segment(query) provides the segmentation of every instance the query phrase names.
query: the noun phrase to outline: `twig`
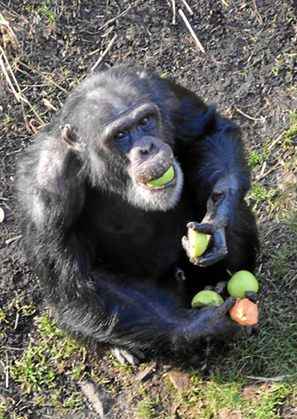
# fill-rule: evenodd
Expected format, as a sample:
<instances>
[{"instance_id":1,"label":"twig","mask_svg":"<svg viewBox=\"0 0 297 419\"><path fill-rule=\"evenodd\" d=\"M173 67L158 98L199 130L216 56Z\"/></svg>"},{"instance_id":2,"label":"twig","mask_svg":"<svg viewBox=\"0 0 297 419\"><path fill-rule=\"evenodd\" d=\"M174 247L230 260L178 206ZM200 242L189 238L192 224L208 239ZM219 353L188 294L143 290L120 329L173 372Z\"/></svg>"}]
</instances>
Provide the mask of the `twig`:
<instances>
[{"instance_id":1,"label":"twig","mask_svg":"<svg viewBox=\"0 0 297 419\"><path fill-rule=\"evenodd\" d=\"M15 79L14 75L7 58L3 49L0 46L0 53L1 51L0 60L0 66L7 82L10 88L16 99L21 105L22 112L25 123L26 125L26 122L27 118L25 113L24 104L21 100L21 96L19 92L16 91L11 80L6 68L4 61L5 60L7 66L13 78L14 79ZM18 87L19 90L18 84L15 85Z\"/></svg>"},{"instance_id":2,"label":"twig","mask_svg":"<svg viewBox=\"0 0 297 419\"><path fill-rule=\"evenodd\" d=\"M3 371L5 375L5 387L6 389L9 388L9 362L7 352L5 355L6 360L5 364L4 361L0 361L2 365Z\"/></svg>"},{"instance_id":3,"label":"twig","mask_svg":"<svg viewBox=\"0 0 297 419\"><path fill-rule=\"evenodd\" d=\"M63 92L67 94L68 93L67 89L64 88L57 83L48 76L44 75L40 72L38 72L47 82L53 85Z\"/></svg>"},{"instance_id":4,"label":"twig","mask_svg":"<svg viewBox=\"0 0 297 419\"><path fill-rule=\"evenodd\" d=\"M235 106L234 105L235 110L243 116L247 118L248 119L255 121L259 121L263 123L265 121L265 117L256 118L249 115L244 112Z\"/></svg>"},{"instance_id":5,"label":"twig","mask_svg":"<svg viewBox=\"0 0 297 419\"><path fill-rule=\"evenodd\" d=\"M92 73L95 69L95 68L99 66L99 65L110 50L112 47L117 37L117 34L115 34L109 43L107 47L100 57L98 59L95 64L91 67L91 71Z\"/></svg>"},{"instance_id":6,"label":"twig","mask_svg":"<svg viewBox=\"0 0 297 419\"><path fill-rule=\"evenodd\" d=\"M1 12L0 14L0 25L4 26L5 28L8 32L9 33L10 39L13 44L15 48L19 47L19 43L16 36L9 23L4 17Z\"/></svg>"},{"instance_id":7,"label":"twig","mask_svg":"<svg viewBox=\"0 0 297 419\"><path fill-rule=\"evenodd\" d=\"M22 236L23 235L19 235L15 236L11 238L6 240L5 243L7 245L8 245L14 242L15 241L19 240Z\"/></svg>"},{"instance_id":8,"label":"twig","mask_svg":"<svg viewBox=\"0 0 297 419\"><path fill-rule=\"evenodd\" d=\"M255 13L257 19L260 24L263 24L263 19L261 15L258 10L256 2L256 0L253 0L253 4Z\"/></svg>"},{"instance_id":9,"label":"twig","mask_svg":"<svg viewBox=\"0 0 297 419\"><path fill-rule=\"evenodd\" d=\"M258 181L263 180L263 179L274 171L278 167L282 164L281 163L279 160L276 164L267 171L265 173L261 174L255 178L257 182Z\"/></svg>"},{"instance_id":10,"label":"twig","mask_svg":"<svg viewBox=\"0 0 297 419\"><path fill-rule=\"evenodd\" d=\"M9 60L8 60L4 50L1 46L0 48L0 51L2 56L1 57L1 59L3 63L4 68L6 71L6 68L7 67L14 83L17 89L19 96L22 96L22 93L20 88L13 71L10 65ZM8 78L9 78L7 71L6 73ZM5 59L3 61L2 57ZM6 67L4 66L6 65Z\"/></svg>"},{"instance_id":11,"label":"twig","mask_svg":"<svg viewBox=\"0 0 297 419\"><path fill-rule=\"evenodd\" d=\"M284 134L282 133L274 140L273 140L271 144L267 147L270 152L271 150L278 142L282 140Z\"/></svg>"},{"instance_id":12,"label":"twig","mask_svg":"<svg viewBox=\"0 0 297 419\"><path fill-rule=\"evenodd\" d=\"M155 363L154 361L153 363L137 374L136 375L135 380L141 382L143 382L150 378L156 371L157 365L156 361Z\"/></svg>"},{"instance_id":13,"label":"twig","mask_svg":"<svg viewBox=\"0 0 297 419\"><path fill-rule=\"evenodd\" d=\"M4 210L0 207L0 225L5 219L5 214Z\"/></svg>"},{"instance_id":14,"label":"twig","mask_svg":"<svg viewBox=\"0 0 297 419\"><path fill-rule=\"evenodd\" d=\"M175 25L176 25L176 5L175 0L171 0L172 6L172 24Z\"/></svg>"},{"instance_id":15,"label":"twig","mask_svg":"<svg viewBox=\"0 0 297 419\"><path fill-rule=\"evenodd\" d=\"M29 70L38 74L49 83L53 84L53 85L59 89L64 93L68 93L68 91L53 80L49 78L49 75L45 75L41 72L35 69L34 69L23 62L20 61L20 64Z\"/></svg>"},{"instance_id":16,"label":"twig","mask_svg":"<svg viewBox=\"0 0 297 419\"><path fill-rule=\"evenodd\" d=\"M10 87L17 101L20 102L26 103L39 121L42 125L44 125L44 121L36 111L28 100L23 94L17 81L15 77L9 62L6 56L5 52L1 46L0 49L0 66L2 70L6 80Z\"/></svg>"},{"instance_id":17,"label":"twig","mask_svg":"<svg viewBox=\"0 0 297 419\"><path fill-rule=\"evenodd\" d=\"M261 168L259 176L262 176L263 175L265 171L267 166L267 162L265 160Z\"/></svg>"},{"instance_id":18,"label":"twig","mask_svg":"<svg viewBox=\"0 0 297 419\"><path fill-rule=\"evenodd\" d=\"M16 330L18 326L19 321L19 317L20 317L19 313L17 311L14 325L14 330Z\"/></svg>"},{"instance_id":19,"label":"twig","mask_svg":"<svg viewBox=\"0 0 297 419\"><path fill-rule=\"evenodd\" d=\"M126 14L132 7L130 4L127 9L126 9L118 15L112 18L102 25L99 29L100 30L104 29L104 28L118 19Z\"/></svg>"},{"instance_id":20,"label":"twig","mask_svg":"<svg viewBox=\"0 0 297 419\"><path fill-rule=\"evenodd\" d=\"M5 385L8 390L9 387L9 362L7 352L6 354L6 362L5 377Z\"/></svg>"},{"instance_id":21,"label":"twig","mask_svg":"<svg viewBox=\"0 0 297 419\"><path fill-rule=\"evenodd\" d=\"M44 105L49 109L54 111L57 112L57 109L48 99L44 98L43 101Z\"/></svg>"},{"instance_id":22,"label":"twig","mask_svg":"<svg viewBox=\"0 0 297 419\"><path fill-rule=\"evenodd\" d=\"M111 27L107 29L105 33L102 35L101 34L101 38L105 38L109 36L112 31L113 33L114 27L114 25L111 26Z\"/></svg>"},{"instance_id":23,"label":"twig","mask_svg":"<svg viewBox=\"0 0 297 419\"><path fill-rule=\"evenodd\" d=\"M80 386L81 390L91 404L96 413L98 414L100 418L104 419L104 414L103 405L98 395L98 393L96 387L94 383L90 381L87 381L80 383Z\"/></svg>"},{"instance_id":24,"label":"twig","mask_svg":"<svg viewBox=\"0 0 297 419\"><path fill-rule=\"evenodd\" d=\"M192 16L194 15L193 11L189 5L186 0L182 0L182 1L187 9L190 15Z\"/></svg>"},{"instance_id":25,"label":"twig","mask_svg":"<svg viewBox=\"0 0 297 419\"><path fill-rule=\"evenodd\" d=\"M189 31L193 38L196 44L196 45L200 51L204 53L206 52L203 46L195 33L192 28L189 22L184 13L180 8L178 11L184 22Z\"/></svg>"},{"instance_id":26,"label":"twig","mask_svg":"<svg viewBox=\"0 0 297 419\"><path fill-rule=\"evenodd\" d=\"M5 66L4 61L1 55L0 57L0 66L2 71L9 86L17 101L20 102L19 94L15 89L12 83L8 73ZM2 47L0 47L0 50L2 54ZM4 51L3 52L4 54Z\"/></svg>"},{"instance_id":27,"label":"twig","mask_svg":"<svg viewBox=\"0 0 297 419\"><path fill-rule=\"evenodd\" d=\"M284 380L288 378L290 378L296 375L297 374L285 374L287 375L282 375L273 377L269 377L253 376L247 376L247 378L258 381L267 382L279 382Z\"/></svg>"},{"instance_id":28,"label":"twig","mask_svg":"<svg viewBox=\"0 0 297 419\"><path fill-rule=\"evenodd\" d=\"M2 349L9 351L21 351L19 352L23 351L23 348L12 347L10 346L1 346L1 350Z\"/></svg>"},{"instance_id":29,"label":"twig","mask_svg":"<svg viewBox=\"0 0 297 419\"><path fill-rule=\"evenodd\" d=\"M118 15L112 18L102 25L99 29L99 31L101 30L121 17L128 13L129 10L136 7L141 0L137 0L133 5L129 5L125 10Z\"/></svg>"}]
</instances>

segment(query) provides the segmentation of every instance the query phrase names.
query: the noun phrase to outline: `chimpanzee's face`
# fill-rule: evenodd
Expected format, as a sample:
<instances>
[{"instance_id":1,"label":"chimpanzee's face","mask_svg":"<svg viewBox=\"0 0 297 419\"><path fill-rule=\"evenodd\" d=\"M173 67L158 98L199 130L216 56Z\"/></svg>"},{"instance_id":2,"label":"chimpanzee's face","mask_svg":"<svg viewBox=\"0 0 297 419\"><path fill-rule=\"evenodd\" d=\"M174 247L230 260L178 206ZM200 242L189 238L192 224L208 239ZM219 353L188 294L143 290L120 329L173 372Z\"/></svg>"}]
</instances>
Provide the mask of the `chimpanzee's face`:
<instances>
[{"instance_id":1,"label":"chimpanzee's face","mask_svg":"<svg viewBox=\"0 0 297 419\"><path fill-rule=\"evenodd\" d=\"M111 191L118 193L131 204L147 210L158 210L165 211L174 207L180 199L183 183L183 176L182 171L174 156L171 144L173 138L166 138L167 129L163 124L160 108L146 97L137 97L134 101L124 96L114 97L93 92L91 96L92 101L88 103L89 110L86 125L94 123L93 128L85 130L89 131L88 152L90 159L90 171L93 184L97 185ZM94 124L97 114L100 118L100 124Z\"/></svg>"}]
</instances>

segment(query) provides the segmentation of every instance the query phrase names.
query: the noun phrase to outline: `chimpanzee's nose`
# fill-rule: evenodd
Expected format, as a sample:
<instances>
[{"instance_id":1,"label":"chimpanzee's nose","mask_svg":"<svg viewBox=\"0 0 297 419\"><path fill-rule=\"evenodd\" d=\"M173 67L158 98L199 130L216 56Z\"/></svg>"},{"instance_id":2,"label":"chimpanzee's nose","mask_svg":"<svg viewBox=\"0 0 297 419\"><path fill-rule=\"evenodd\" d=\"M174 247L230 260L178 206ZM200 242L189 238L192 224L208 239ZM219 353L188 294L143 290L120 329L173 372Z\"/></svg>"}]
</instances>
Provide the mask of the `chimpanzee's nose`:
<instances>
[{"instance_id":1,"label":"chimpanzee's nose","mask_svg":"<svg viewBox=\"0 0 297 419\"><path fill-rule=\"evenodd\" d=\"M138 143L134 145L133 150L132 148L131 153L136 160L141 161L148 158L152 156L158 152L158 148L154 140L154 138L148 137L144 137Z\"/></svg>"},{"instance_id":2,"label":"chimpanzee's nose","mask_svg":"<svg viewBox=\"0 0 297 419\"><path fill-rule=\"evenodd\" d=\"M147 155L152 154L156 147L153 141L151 140L147 140L144 144L138 147L138 151L140 154L141 155Z\"/></svg>"}]
</instances>

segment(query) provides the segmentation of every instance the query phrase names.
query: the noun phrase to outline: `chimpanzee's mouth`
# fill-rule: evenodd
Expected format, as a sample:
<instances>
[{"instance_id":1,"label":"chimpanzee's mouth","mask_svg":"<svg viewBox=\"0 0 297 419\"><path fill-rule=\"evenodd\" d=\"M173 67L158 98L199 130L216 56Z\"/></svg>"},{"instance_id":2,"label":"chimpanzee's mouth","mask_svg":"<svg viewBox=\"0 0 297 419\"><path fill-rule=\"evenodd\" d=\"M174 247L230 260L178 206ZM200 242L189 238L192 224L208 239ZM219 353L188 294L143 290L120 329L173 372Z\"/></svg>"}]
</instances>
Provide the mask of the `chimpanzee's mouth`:
<instances>
[{"instance_id":1,"label":"chimpanzee's mouth","mask_svg":"<svg viewBox=\"0 0 297 419\"><path fill-rule=\"evenodd\" d=\"M149 188L150 189L158 190L159 189L163 189L169 186L175 182L176 173L173 165L171 165L161 176L155 179L153 179L145 183L145 186Z\"/></svg>"}]
</instances>

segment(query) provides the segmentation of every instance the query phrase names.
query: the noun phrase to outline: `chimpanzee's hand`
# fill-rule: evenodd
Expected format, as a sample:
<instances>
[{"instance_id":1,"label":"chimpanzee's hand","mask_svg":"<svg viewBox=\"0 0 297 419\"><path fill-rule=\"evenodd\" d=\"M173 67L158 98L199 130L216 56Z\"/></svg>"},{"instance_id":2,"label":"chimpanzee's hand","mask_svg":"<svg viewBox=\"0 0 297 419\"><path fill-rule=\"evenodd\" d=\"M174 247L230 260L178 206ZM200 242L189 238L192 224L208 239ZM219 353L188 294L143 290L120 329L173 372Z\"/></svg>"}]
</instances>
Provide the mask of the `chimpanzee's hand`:
<instances>
[{"instance_id":1,"label":"chimpanzee's hand","mask_svg":"<svg viewBox=\"0 0 297 419\"><path fill-rule=\"evenodd\" d=\"M212 307L204 308L199 310L195 309L189 311L190 319L188 318L184 324L182 330L182 337L189 343L193 343L202 338L212 338L217 339L229 337L238 332L241 328L238 324L232 321L228 314L229 311L236 301L234 297L229 297L223 304L217 307Z\"/></svg>"},{"instance_id":2,"label":"chimpanzee's hand","mask_svg":"<svg viewBox=\"0 0 297 419\"><path fill-rule=\"evenodd\" d=\"M226 257L228 251L226 242L225 229L228 223L233 207L234 198L236 197L236 192L233 187L232 179L228 178L223 178L216 183L207 203L207 212L201 223L193 222L188 223L187 227L206 234L211 235L210 248L202 256L195 258L190 258L190 261L194 264L203 267L209 266L217 262ZM182 245L189 256L189 247L187 237L182 237Z\"/></svg>"}]
</instances>

